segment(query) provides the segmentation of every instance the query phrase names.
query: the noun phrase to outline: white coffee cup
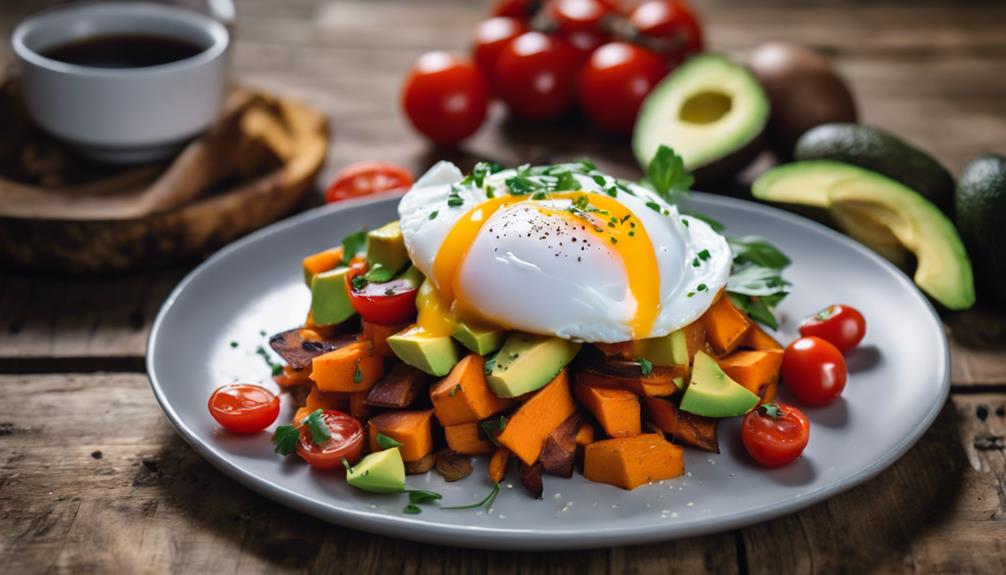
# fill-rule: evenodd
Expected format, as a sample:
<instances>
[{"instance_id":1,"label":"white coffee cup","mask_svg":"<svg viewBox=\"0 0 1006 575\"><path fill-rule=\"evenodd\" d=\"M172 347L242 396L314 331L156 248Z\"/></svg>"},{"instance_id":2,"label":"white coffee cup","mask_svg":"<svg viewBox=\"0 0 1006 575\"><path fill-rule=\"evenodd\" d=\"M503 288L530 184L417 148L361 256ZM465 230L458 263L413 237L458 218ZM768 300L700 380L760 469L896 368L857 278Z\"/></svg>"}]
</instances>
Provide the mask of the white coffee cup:
<instances>
[{"instance_id":1,"label":"white coffee cup","mask_svg":"<svg viewBox=\"0 0 1006 575\"><path fill-rule=\"evenodd\" d=\"M82 153L96 160L115 163L131 163L153 161L170 155L207 128L220 112L226 94L229 64L229 33L221 23L194 11L160 4L132 2L70 5L47 10L26 19L17 26L12 37L13 48L19 62L23 94L30 114L42 129L80 149ZM133 68L106 68L76 65L49 58L42 54L55 47L86 38L123 34L152 35L179 39L205 48L194 56L165 64Z\"/></svg>"}]
</instances>

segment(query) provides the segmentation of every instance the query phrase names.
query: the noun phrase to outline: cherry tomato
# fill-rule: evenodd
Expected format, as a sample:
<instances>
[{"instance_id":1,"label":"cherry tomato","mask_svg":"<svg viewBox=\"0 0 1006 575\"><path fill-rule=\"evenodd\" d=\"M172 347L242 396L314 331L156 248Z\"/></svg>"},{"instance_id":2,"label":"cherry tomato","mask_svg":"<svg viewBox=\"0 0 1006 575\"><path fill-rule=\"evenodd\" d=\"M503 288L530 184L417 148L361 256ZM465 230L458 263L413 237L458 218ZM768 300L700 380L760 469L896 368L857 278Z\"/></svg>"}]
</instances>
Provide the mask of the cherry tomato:
<instances>
[{"instance_id":1,"label":"cherry tomato","mask_svg":"<svg viewBox=\"0 0 1006 575\"><path fill-rule=\"evenodd\" d=\"M841 352L832 344L818 337L803 337L793 342L785 349L781 372L784 384L800 401L812 405L827 405L836 399L844 389L847 377L847 368Z\"/></svg>"},{"instance_id":2,"label":"cherry tomato","mask_svg":"<svg viewBox=\"0 0 1006 575\"><path fill-rule=\"evenodd\" d=\"M248 434L262 431L274 422L278 416L280 407L279 399L270 391L261 386L250 384L230 384L219 387L211 394L208 404L210 414L224 428L235 433Z\"/></svg>"},{"instance_id":3,"label":"cherry tomato","mask_svg":"<svg viewBox=\"0 0 1006 575\"><path fill-rule=\"evenodd\" d=\"M354 282L354 278L365 273L365 266L353 265L347 275L348 289L351 304L364 320L375 324L388 325L405 323L415 318L417 311L415 303L418 287L405 280L399 279L384 283Z\"/></svg>"},{"instance_id":4,"label":"cherry tomato","mask_svg":"<svg viewBox=\"0 0 1006 575\"><path fill-rule=\"evenodd\" d=\"M798 408L779 402L762 405L747 414L742 422L741 437L747 451L756 462L765 467L773 468L786 465L801 455L809 441L810 422Z\"/></svg>"},{"instance_id":5,"label":"cherry tomato","mask_svg":"<svg viewBox=\"0 0 1006 575\"><path fill-rule=\"evenodd\" d=\"M618 42L612 42L600 47L593 53L581 72L579 90L581 107L589 118L598 126L607 131L617 134L629 134L633 129L638 111L643 101L652 89L667 74L667 67L663 59L655 53L633 44Z\"/></svg>"},{"instance_id":6,"label":"cherry tomato","mask_svg":"<svg viewBox=\"0 0 1006 575\"><path fill-rule=\"evenodd\" d=\"M552 0L548 6L548 14L555 23L557 31L562 34L566 34L574 32L601 32L602 19L614 10L611 3L600 0Z\"/></svg>"},{"instance_id":7,"label":"cherry tomato","mask_svg":"<svg viewBox=\"0 0 1006 575\"><path fill-rule=\"evenodd\" d=\"M301 427L299 440L296 448L298 455L313 467L321 469L341 468L343 457L351 464L358 462L361 456L364 442L364 434L363 427L359 420L345 413L333 410L325 410L321 417L328 429L331 437L320 445L315 443L309 429L306 425Z\"/></svg>"},{"instance_id":8,"label":"cherry tomato","mask_svg":"<svg viewBox=\"0 0 1006 575\"><path fill-rule=\"evenodd\" d=\"M635 7L629 14L629 23L644 36L659 41L659 50L679 62L689 55L703 51L702 30L696 18L687 4L679 0L646 0Z\"/></svg>"},{"instance_id":9,"label":"cherry tomato","mask_svg":"<svg viewBox=\"0 0 1006 575\"><path fill-rule=\"evenodd\" d=\"M525 32L526 28L523 22L515 18L507 17L494 17L482 22L476 27L473 37L473 59L475 64L484 74L491 86L495 86L495 70L496 64L503 49L515 38Z\"/></svg>"},{"instance_id":10,"label":"cherry tomato","mask_svg":"<svg viewBox=\"0 0 1006 575\"><path fill-rule=\"evenodd\" d=\"M496 68L496 82L500 95L515 116L526 119L543 121L555 119L569 110L574 98L574 66L576 59L575 51L561 39L534 31L525 33L511 41L501 53Z\"/></svg>"},{"instance_id":11,"label":"cherry tomato","mask_svg":"<svg viewBox=\"0 0 1006 575\"><path fill-rule=\"evenodd\" d=\"M853 349L862 341L866 331L866 324L864 316L855 308L841 304L833 304L805 319L800 328L800 335L805 336L814 336L825 340L837 347L841 352L846 353Z\"/></svg>"},{"instance_id":12,"label":"cherry tomato","mask_svg":"<svg viewBox=\"0 0 1006 575\"><path fill-rule=\"evenodd\" d=\"M515 18L525 21L535 14L540 7L540 0L498 0L492 10L492 15Z\"/></svg>"},{"instance_id":13,"label":"cherry tomato","mask_svg":"<svg viewBox=\"0 0 1006 575\"><path fill-rule=\"evenodd\" d=\"M470 60L444 52L430 52L421 56L412 67L405 83L402 96L404 108L410 121L417 130L434 142L440 144L452 144L473 134L482 124L486 116L488 105L488 91L485 77Z\"/></svg>"},{"instance_id":14,"label":"cherry tomato","mask_svg":"<svg viewBox=\"0 0 1006 575\"><path fill-rule=\"evenodd\" d=\"M413 178L409 171L404 168L389 163L369 162L360 162L346 167L340 172L326 190L325 199L327 203L374 194L395 191L404 191L412 185Z\"/></svg>"}]
</instances>

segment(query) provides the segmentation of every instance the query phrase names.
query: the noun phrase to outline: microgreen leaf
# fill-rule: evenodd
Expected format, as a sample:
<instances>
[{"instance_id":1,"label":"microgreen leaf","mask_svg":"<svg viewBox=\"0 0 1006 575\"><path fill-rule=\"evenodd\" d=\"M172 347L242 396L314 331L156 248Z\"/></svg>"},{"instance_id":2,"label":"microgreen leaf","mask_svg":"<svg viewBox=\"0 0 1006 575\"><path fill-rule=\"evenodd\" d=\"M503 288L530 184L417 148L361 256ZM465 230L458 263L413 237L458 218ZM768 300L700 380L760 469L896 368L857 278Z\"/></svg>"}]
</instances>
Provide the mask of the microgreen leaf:
<instances>
[{"instance_id":1,"label":"microgreen leaf","mask_svg":"<svg viewBox=\"0 0 1006 575\"><path fill-rule=\"evenodd\" d=\"M378 445L381 449L390 449L396 447L401 447L403 443L381 433L378 433L376 437L376 441Z\"/></svg>"},{"instance_id":2,"label":"microgreen leaf","mask_svg":"<svg viewBox=\"0 0 1006 575\"><path fill-rule=\"evenodd\" d=\"M275 452L284 455L288 455L292 453L296 450L296 446L300 436L300 432L295 425L284 425L276 428L271 441L275 444Z\"/></svg>"}]
</instances>

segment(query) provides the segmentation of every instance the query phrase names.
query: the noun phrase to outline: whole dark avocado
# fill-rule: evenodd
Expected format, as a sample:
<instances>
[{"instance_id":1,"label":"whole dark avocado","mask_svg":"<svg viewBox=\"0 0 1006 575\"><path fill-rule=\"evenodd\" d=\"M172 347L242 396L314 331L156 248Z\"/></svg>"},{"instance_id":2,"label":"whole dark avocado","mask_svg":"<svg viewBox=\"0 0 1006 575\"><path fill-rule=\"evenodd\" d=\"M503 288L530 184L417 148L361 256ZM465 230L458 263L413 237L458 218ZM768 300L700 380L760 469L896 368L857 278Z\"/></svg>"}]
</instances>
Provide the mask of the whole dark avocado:
<instances>
[{"instance_id":1,"label":"whole dark avocado","mask_svg":"<svg viewBox=\"0 0 1006 575\"><path fill-rule=\"evenodd\" d=\"M795 146L794 155L797 160L832 160L851 164L877 172L897 181L920 193L947 214L952 216L953 210L955 182L950 172L928 154L893 135L880 129L856 124L834 123L818 126L808 131L799 138Z\"/></svg>"},{"instance_id":2,"label":"whole dark avocado","mask_svg":"<svg viewBox=\"0 0 1006 575\"><path fill-rule=\"evenodd\" d=\"M972 258L979 285L979 298L990 302L995 301L1006 307L1006 158L998 155L987 155L976 159L965 167L958 182L955 200L957 226Z\"/></svg>"}]
</instances>

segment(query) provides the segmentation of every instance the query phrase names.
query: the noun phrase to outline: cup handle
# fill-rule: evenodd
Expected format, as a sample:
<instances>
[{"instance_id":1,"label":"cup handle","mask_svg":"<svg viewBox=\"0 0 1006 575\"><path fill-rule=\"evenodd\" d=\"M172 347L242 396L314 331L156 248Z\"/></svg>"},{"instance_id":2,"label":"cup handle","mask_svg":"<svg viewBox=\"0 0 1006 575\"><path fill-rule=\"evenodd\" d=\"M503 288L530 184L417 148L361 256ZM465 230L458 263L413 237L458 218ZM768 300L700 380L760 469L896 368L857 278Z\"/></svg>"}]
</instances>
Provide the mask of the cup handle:
<instances>
[{"instance_id":1,"label":"cup handle","mask_svg":"<svg viewBox=\"0 0 1006 575\"><path fill-rule=\"evenodd\" d=\"M212 17L228 28L228 30L232 30L236 20L236 9L233 0L207 0L207 4L209 13Z\"/></svg>"}]
</instances>

